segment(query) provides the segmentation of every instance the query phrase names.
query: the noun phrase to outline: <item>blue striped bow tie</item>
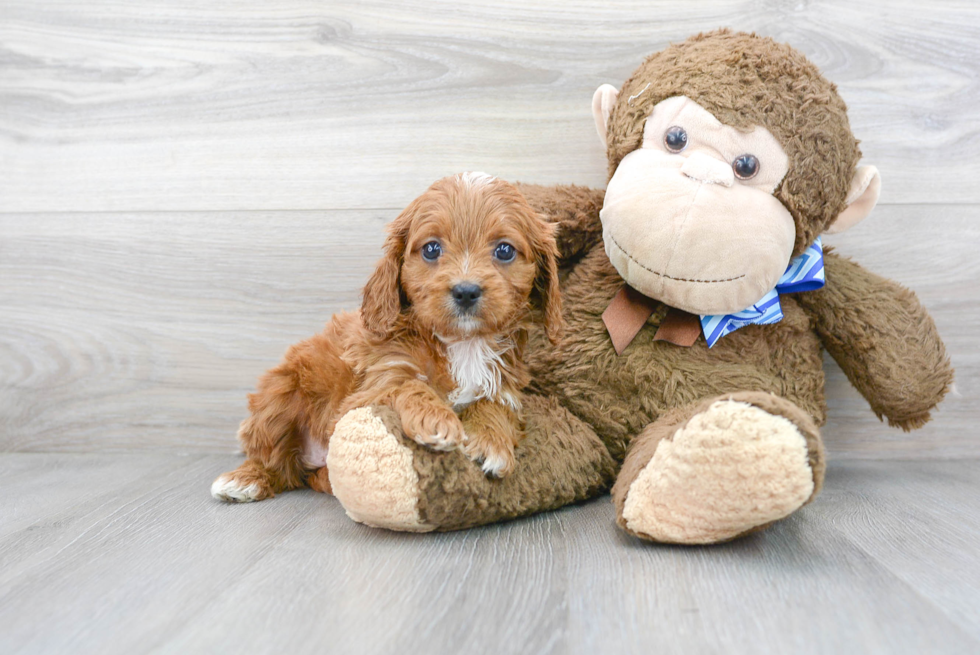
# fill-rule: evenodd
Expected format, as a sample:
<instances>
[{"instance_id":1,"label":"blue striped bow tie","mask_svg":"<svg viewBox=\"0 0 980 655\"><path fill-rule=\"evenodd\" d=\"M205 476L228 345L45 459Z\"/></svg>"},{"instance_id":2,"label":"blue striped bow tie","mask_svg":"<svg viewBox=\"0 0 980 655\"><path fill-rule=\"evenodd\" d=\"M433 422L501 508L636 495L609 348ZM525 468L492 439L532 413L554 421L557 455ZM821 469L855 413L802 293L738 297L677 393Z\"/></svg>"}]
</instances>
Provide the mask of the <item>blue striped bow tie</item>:
<instances>
[{"instance_id":1,"label":"blue striped bow tie","mask_svg":"<svg viewBox=\"0 0 980 655\"><path fill-rule=\"evenodd\" d=\"M753 324L771 324L779 322L783 317L779 300L779 294L815 290L825 286L824 260L821 239L819 238L800 255L792 259L786 271L777 283L776 287L756 303L748 308L733 314L719 315L700 315L700 322L709 348L713 346L720 338L746 325Z\"/></svg>"}]
</instances>

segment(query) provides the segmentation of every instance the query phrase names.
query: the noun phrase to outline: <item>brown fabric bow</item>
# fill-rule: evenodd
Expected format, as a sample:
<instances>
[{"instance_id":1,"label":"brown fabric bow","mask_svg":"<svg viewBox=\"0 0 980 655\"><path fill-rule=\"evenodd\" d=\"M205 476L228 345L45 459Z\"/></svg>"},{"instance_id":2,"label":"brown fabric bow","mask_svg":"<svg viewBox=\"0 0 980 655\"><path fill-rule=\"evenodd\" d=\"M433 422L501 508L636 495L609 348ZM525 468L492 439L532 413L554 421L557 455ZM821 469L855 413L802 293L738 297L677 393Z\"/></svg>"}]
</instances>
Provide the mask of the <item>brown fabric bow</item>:
<instances>
[{"instance_id":1,"label":"brown fabric bow","mask_svg":"<svg viewBox=\"0 0 980 655\"><path fill-rule=\"evenodd\" d=\"M618 356L626 349L655 310L659 303L637 291L625 283L601 315ZM693 345L701 333L701 326L697 316L676 308L670 308L653 339L667 341L679 346L688 347Z\"/></svg>"}]
</instances>

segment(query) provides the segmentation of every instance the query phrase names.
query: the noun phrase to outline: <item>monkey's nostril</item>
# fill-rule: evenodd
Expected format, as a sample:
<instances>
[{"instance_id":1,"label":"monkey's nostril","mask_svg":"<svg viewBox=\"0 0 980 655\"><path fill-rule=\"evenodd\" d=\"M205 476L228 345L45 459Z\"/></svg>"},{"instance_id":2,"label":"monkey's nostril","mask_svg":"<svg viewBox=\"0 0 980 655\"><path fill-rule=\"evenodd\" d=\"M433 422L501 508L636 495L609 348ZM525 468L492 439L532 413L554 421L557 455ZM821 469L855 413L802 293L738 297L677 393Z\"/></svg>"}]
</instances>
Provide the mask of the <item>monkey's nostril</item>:
<instances>
[{"instance_id":1,"label":"monkey's nostril","mask_svg":"<svg viewBox=\"0 0 980 655\"><path fill-rule=\"evenodd\" d=\"M467 309L476 304L482 294L482 288L478 285L470 283L461 283L454 286L451 291L455 303L463 309Z\"/></svg>"}]
</instances>

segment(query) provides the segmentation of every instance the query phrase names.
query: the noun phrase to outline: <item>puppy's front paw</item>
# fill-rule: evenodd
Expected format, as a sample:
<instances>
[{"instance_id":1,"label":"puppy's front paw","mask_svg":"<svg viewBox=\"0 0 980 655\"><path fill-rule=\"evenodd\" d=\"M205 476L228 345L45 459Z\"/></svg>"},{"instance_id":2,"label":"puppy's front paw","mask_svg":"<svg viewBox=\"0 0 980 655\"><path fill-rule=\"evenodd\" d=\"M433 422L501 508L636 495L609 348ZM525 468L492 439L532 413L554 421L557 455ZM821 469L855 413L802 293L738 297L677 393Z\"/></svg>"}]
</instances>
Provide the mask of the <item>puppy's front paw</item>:
<instances>
[{"instance_id":1,"label":"puppy's front paw","mask_svg":"<svg viewBox=\"0 0 980 655\"><path fill-rule=\"evenodd\" d=\"M463 426L457 415L449 407L431 406L404 413L401 416L404 433L423 445L438 451L452 451L464 441Z\"/></svg>"},{"instance_id":2,"label":"puppy's front paw","mask_svg":"<svg viewBox=\"0 0 980 655\"><path fill-rule=\"evenodd\" d=\"M479 434L468 435L462 450L467 457L481 464L482 469L486 475L498 478L502 478L513 471L516 461L513 441L506 439L495 439Z\"/></svg>"}]
</instances>

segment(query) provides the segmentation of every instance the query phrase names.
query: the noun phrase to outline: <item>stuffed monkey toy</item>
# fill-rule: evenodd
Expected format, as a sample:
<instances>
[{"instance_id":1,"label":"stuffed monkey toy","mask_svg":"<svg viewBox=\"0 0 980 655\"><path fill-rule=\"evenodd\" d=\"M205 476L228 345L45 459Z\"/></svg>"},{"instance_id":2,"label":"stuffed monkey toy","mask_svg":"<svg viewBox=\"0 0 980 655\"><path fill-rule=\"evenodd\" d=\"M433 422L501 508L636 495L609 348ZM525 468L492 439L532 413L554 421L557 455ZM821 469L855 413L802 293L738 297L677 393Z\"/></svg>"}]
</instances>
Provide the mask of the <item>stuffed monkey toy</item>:
<instances>
[{"instance_id":1,"label":"stuffed monkey toy","mask_svg":"<svg viewBox=\"0 0 980 655\"><path fill-rule=\"evenodd\" d=\"M395 413L380 407L357 408L336 426L327 460L332 490L353 520L390 529L420 531L459 529L555 508L612 490L618 524L629 533L651 541L692 544L722 542L766 527L810 502L819 493L826 468L820 430L826 419L822 351L826 348L877 415L905 431L923 426L950 386L953 372L933 321L911 292L822 247L819 236L844 230L866 217L877 202L881 182L876 168L857 165L861 155L836 88L796 50L763 37L724 30L702 34L650 56L619 90L604 84L593 97L593 113L608 155L608 189L522 185L527 200L548 220L559 223L566 338L554 348L540 332L531 335L527 351L534 379L525 403L526 436L514 472L500 480L489 479L459 452L436 453L402 437Z\"/></svg>"}]
</instances>

